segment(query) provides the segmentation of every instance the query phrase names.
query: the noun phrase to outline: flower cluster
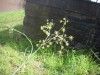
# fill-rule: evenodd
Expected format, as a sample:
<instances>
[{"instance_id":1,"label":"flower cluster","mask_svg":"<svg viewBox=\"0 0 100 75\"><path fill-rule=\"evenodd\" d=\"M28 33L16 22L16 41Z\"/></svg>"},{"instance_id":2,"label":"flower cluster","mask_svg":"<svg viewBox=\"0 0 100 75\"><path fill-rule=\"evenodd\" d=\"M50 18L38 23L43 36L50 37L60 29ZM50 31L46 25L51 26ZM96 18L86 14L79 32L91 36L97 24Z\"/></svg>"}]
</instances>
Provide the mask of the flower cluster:
<instances>
[{"instance_id":1,"label":"flower cluster","mask_svg":"<svg viewBox=\"0 0 100 75\"><path fill-rule=\"evenodd\" d=\"M42 26L41 25L41 30L48 36L50 36L51 33L50 32L52 28L54 25L53 21L51 22L50 23L48 19L47 22L47 24Z\"/></svg>"},{"instance_id":2,"label":"flower cluster","mask_svg":"<svg viewBox=\"0 0 100 75\"><path fill-rule=\"evenodd\" d=\"M41 25L41 29L47 36L45 40L41 40L40 39L39 44L36 45L37 47L42 46L43 50L45 47L50 47L53 43L57 43L55 44L60 45L60 50L58 51L60 55L61 53L62 55L64 48L65 50L65 47L69 46L69 44L68 40L72 41L74 37L70 35L71 36L67 36L66 32L65 34L66 30L65 26L66 26L68 22L69 21L65 19L67 18L62 18L64 19L60 20L61 25L62 25L60 29L56 31L55 30L52 34L51 31L54 26L54 22L52 21L51 23L48 19L47 22L47 24L42 26Z\"/></svg>"}]
</instances>

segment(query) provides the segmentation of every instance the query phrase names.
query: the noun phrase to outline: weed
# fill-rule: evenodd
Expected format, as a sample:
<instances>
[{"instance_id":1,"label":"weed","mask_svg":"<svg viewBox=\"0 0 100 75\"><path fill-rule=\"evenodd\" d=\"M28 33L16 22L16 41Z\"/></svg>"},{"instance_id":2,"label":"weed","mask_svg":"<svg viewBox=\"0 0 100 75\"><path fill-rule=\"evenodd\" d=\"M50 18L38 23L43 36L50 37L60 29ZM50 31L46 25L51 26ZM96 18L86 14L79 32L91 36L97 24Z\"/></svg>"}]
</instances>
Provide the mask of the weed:
<instances>
[{"instance_id":1,"label":"weed","mask_svg":"<svg viewBox=\"0 0 100 75\"><path fill-rule=\"evenodd\" d=\"M61 49L61 46L59 46L52 44L49 48L45 45L44 49L42 49L40 48L37 54L32 55L32 59L28 60L27 64L25 66L24 64L21 70L20 68L20 72L15 73L18 75L95 75L100 74L100 68L98 64L93 60L90 53L83 52L85 51L80 49L78 50L69 50L65 48L66 53L62 56L59 56L58 52L57 51ZM0 70L0 75L11 75L25 60L29 55L30 52L30 43L27 41L28 40L22 37L19 37L19 34L15 32L14 32L10 34L9 35L9 31L8 31L3 28L0 28ZM9 23L5 23L5 20L8 20L6 18L9 14L10 18L9 20L11 20L15 19L14 16L12 19L11 16L15 15L17 20L20 17L18 16L17 15L21 14L19 15L23 16L25 14L23 13L18 13L21 11L17 12L6 13L8 15L5 15L5 13L2 13L0 15L2 14L3 17L0 20L4 18L5 18L6 19L4 20L3 19L1 24L0 22L0 27L1 27L1 25L7 25L9 24L8 28L10 26L11 28L15 26L15 29L18 26L23 24L23 21L17 22L12 23L11 21ZM33 42L35 46L37 43L37 42ZM26 48L28 52L23 51L25 50ZM20 28L21 27L17 28L20 29ZM22 18L23 20L23 17L21 17ZM33 39L32 41L34 41ZM71 38L72 40L72 37Z\"/></svg>"}]
</instances>

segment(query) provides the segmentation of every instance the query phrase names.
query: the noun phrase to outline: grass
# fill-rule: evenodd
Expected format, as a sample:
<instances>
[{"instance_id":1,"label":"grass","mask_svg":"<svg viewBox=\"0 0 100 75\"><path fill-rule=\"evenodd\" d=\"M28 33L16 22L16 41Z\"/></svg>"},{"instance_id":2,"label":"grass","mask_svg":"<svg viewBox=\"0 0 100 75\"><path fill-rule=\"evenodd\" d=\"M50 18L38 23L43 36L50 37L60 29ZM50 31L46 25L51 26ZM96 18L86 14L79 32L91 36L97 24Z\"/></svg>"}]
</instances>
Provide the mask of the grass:
<instances>
[{"instance_id":1,"label":"grass","mask_svg":"<svg viewBox=\"0 0 100 75\"><path fill-rule=\"evenodd\" d=\"M21 10L19 11L18 9L17 11L9 12L0 12L0 23L10 22L18 20L22 20L24 17L24 13L23 15L24 11L25 10Z\"/></svg>"},{"instance_id":2,"label":"grass","mask_svg":"<svg viewBox=\"0 0 100 75\"><path fill-rule=\"evenodd\" d=\"M66 54L63 56L59 56L57 52L55 52L56 48L57 47L53 46L49 48L42 49L36 54L34 55L32 59L31 58L25 66L15 75L99 75L100 73L100 68L99 64L96 63L91 56L91 54L89 53L87 53L83 50L82 49L78 50L70 50L66 49ZM11 75L23 62L28 55L29 55L30 51L30 45L28 41L18 33L14 32L13 33L9 33L9 31L2 27L13 27L18 29L19 30L20 30L23 24L24 12L23 10L19 10L21 11L4 12L0 13L0 47L0 75ZM35 44L37 43L33 41L33 44L36 50ZM26 53L25 54L25 49L27 49Z\"/></svg>"},{"instance_id":3,"label":"grass","mask_svg":"<svg viewBox=\"0 0 100 75\"><path fill-rule=\"evenodd\" d=\"M0 30L1 32L3 28L4 29L3 27L14 27L19 25L19 26L23 25L24 14L24 10L19 10L21 11L16 10L18 11L8 12L0 12Z\"/></svg>"}]
</instances>

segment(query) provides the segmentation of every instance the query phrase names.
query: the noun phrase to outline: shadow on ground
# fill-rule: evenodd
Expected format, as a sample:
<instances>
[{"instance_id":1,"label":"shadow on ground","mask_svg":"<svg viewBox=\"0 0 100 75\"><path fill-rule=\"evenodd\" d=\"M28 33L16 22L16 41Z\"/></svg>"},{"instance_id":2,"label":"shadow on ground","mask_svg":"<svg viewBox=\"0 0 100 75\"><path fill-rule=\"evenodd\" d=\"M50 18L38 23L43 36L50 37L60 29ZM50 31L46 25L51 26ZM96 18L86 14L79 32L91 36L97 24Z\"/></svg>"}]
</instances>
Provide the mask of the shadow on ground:
<instances>
[{"instance_id":1,"label":"shadow on ground","mask_svg":"<svg viewBox=\"0 0 100 75\"><path fill-rule=\"evenodd\" d=\"M8 30L10 29L5 29L7 30L0 31L0 45L3 46L10 46L11 47L15 50L22 51L26 51L24 50L28 47L30 50L30 44L28 40L22 35L20 33L13 31ZM22 31L22 25L17 25L13 28L16 29L19 31Z\"/></svg>"}]
</instances>

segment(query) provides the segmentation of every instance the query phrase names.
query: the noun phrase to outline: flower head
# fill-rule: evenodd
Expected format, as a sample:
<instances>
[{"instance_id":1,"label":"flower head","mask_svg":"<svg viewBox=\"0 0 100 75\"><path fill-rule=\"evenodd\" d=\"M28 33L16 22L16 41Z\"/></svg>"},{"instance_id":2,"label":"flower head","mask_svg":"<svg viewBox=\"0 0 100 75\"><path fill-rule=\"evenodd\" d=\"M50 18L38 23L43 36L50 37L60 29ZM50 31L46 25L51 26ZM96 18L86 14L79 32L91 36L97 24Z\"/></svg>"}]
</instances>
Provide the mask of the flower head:
<instances>
[{"instance_id":1,"label":"flower head","mask_svg":"<svg viewBox=\"0 0 100 75\"><path fill-rule=\"evenodd\" d=\"M74 37L70 35L68 38L70 38L68 39L72 41Z\"/></svg>"}]
</instances>

